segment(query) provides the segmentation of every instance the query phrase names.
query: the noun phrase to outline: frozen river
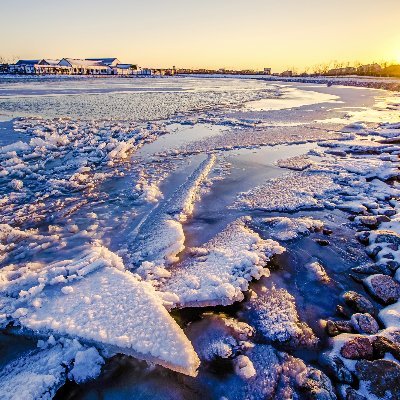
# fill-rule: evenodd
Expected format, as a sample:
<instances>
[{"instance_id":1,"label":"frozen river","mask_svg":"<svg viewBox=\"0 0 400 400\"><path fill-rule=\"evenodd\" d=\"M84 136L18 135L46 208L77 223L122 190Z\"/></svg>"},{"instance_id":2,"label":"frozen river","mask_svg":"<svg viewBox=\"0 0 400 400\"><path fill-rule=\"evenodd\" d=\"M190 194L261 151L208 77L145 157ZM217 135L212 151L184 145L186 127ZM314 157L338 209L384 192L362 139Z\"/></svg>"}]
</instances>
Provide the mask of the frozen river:
<instances>
[{"instance_id":1,"label":"frozen river","mask_svg":"<svg viewBox=\"0 0 400 400\"><path fill-rule=\"evenodd\" d=\"M342 376L337 371L337 349L344 335L364 336L342 296L351 291L366 297L372 291L370 281L362 281L373 274L389 276L400 292L398 228L400 99L396 94L374 89L263 81L258 79L176 77L139 79L92 79L56 78L0 80L0 347L0 398L13 398L8 389L19 384L20 398L117 399L224 399L338 398L340 391L378 397L352 361L344 358ZM387 319L384 307L398 300L383 303L375 294L368 301L380 314L369 315L378 326L371 334L388 337L400 327L400 309ZM357 239L357 231L377 232L381 223L397 237L386 248L372 249L380 234L370 236L369 249ZM343 378L346 367L355 379Z\"/></svg>"}]
</instances>

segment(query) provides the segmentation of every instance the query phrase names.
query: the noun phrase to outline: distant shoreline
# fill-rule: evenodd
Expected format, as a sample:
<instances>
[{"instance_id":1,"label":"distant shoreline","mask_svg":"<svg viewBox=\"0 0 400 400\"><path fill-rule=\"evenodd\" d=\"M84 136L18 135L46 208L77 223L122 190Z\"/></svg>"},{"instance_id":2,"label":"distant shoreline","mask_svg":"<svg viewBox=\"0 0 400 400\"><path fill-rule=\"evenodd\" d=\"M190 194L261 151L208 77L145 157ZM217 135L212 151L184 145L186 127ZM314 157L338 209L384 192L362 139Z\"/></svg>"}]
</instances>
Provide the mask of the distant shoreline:
<instances>
[{"instance_id":1,"label":"distant shoreline","mask_svg":"<svg viewBox=\"0 0 400 400\"><path fill-rule=\"evenodd\" d=\"M378 89L382 89L392 91L400 91L400 78L371 77L360 76L342 77L273 77L269 77L258 78L269 81L279 81L301 83L307 83L331 85L353 86Z\"/></svg>"},{"instance_id":2,"label":"distant shoreline","mask_svg":"<svg viewBox=\"0 0 400 400\"><path fill-rule=\"evenodd\" d=\"M104 79L142 79L146 78L157 79L180 78L194 77L212 79L210 78L253 79L262 80L270 82L285 82L317 84L362 87L376 89L380 89L392 91L400 91L400 78L392 77L356 76L326 76L304 77L295 76L293 77L288 77L261 75L244 75L222 74L179 74L172 76L151 76L103 75L26 75L0 74L0 84L3 80L7 81L12 80L57 80Z\"/></svg>"}]
</instances>

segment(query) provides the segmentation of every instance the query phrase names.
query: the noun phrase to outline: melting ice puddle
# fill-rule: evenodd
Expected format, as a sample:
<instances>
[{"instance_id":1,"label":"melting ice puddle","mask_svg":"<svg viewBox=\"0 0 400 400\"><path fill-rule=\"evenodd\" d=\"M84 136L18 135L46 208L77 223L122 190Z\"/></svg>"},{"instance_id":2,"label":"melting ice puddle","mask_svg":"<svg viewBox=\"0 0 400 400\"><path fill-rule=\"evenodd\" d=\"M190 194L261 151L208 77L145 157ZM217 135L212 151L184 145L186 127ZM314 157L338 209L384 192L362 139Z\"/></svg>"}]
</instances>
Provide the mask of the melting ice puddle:
<instances>
[{"instance_id":1,"label":"melting ice puddle","mask_svg":"<svg viewBox=\"0 0 400 400\"><path fill-rule=\"evenodd\" d=\"M217 159L223 157L228 162L232 164L230 174L216 184L212 186L210 192L202 196L201 201L196 204L195 210L192 218L185 226L185 233L187 240L188 246L198 246L208 240L229 223L233 221L238 215L242 215L242 211L227 209L234 201L238 193L250 190L252 188L263 183L268 179L279 177L288 172L287 169L280 168L273 164L280 159L291 157L307 153L311 149L316 147L316 143L306 143L298 145L290 145L268 146L255 149L245 149L223 152L217 155Z\"/></svg>"},{"instance_id":2,"label":"melting ice puddle","mask_svg":"<svg viewBox=\"0 0 400 400\"><path fill-rule=\"evenodd\" d=\"M193 142L220 134L224 131L228 130L229 128L222 126L199 123L200 124L193 125L171 124L168 128L169 133L160 137L155 141L142 147L139 151L135 153L134 158L145 158L157 154L157 153L169 151L186 145Z\"/></svg>"},{"instance_id":3,"label":"melting ice puddle","mask_svg":"<svg viewBox=\"0 0 400 400\"><path fill-rule=\"evenodd\" d=\"M316 104L323 103L338 103L339 96L323 93L292 88L283 89L283 95L275 98L270 98L247 102L245 108L251 111L263 111L280 110L294 108Z\"/></svg>"},{"instance_id":4,"label":"melting ice puddle","mask_svg":"<svg viewBox=\"0 0 400 400\"><path fill-rule=\"evenodd\" d=\"M4 117L2 120L2 115L0 115L0 146L4 146L20 141L28 143L30 139L28 135L17 132L13 130L13 124L12 120L8 117Z\"/></svg>"},{"instance_id":5,"label":"melting ice puddle","mask_svg":"<svg viewBox=\"0 0 400 400\"><path fill-rule=\"evenodd\" d=\"M1 348L0 357L0 369L4 367L8 362L21 353L28 350L31 350L37 347L37 341L32 339L21 336L16 336L0 333L0 350Z\"/></svg>"}]
</instances>

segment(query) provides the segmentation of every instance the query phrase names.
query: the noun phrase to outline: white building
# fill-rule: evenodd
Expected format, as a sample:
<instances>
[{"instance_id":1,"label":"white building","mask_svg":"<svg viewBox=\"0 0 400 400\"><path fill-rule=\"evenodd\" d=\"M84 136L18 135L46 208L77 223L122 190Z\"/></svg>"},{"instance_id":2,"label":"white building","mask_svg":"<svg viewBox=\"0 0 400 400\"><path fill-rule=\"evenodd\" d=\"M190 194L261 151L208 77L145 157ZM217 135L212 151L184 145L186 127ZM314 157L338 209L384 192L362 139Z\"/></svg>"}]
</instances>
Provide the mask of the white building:
<instances>
[{"instance_id":1,"label":"white building","mask_svg":"<svg viewBox=\"0 0 400 400\"><path fill-rule=\"evenodd\" d=\"M58 65L60 66L69 68L71 74L88 75L95 75L106 74L104 75L112 74L112 69L109 65L104 65L101 61L97 61L82 59L63 58Z\"/></svg>"},{"instance_id":2,"label":"white building","mask_svg":"<svg viewBox=\"0 0 400 400\"><path fill-rule=\"evenodd\" d=\"M18 62L9 66L9 71L10 73L21 74L34 74L36 73L35 69L35 65L40 61L38 60L19 60Z\"/></svg>"},{"instance_id":3,"label":"white building","mask_svg":"<svg viewBox=\"0 0 400 400\"><path fill-rule=\"evenodd\" d=\"M59 74L82 75L151 75L152 71L148 69L140 69L137 65L125 63L121 63L118 58L98 58L84 59L62 58L61 60L55 59L27 60L19 60L16 64L8 65L8 72L15 74Z\"/></svg>"},{"instance_id":4,"label":"white building","mask_svg":"<svg viewBox=\"0 0 400 400\"><path fill-rule=\"evenodd\" d=\"M65 66L62 66L59 64L60 60L58 59L41 59L35 66L35 73L38 74L70 74L70 68Z\"/></svg>"},{"instance_id":5,"label":"white building","mask_svg":"<svg viewBox=\"0 0 400 400\"><path fill-rule=\"evenodd\" d=\"M116 66L112 67L114 75L137 75L138 73L138 69L137 65L119 63Z\"/></svg>"}]
</instances>

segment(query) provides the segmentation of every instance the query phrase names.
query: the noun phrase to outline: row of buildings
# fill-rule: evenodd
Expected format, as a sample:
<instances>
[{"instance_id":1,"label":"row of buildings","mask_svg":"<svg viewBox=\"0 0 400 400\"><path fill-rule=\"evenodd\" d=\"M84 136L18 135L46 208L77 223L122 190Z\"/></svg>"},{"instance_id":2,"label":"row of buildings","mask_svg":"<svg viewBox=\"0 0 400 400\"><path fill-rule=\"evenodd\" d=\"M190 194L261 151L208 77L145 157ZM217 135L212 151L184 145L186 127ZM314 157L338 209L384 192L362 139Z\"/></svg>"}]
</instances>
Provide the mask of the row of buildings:
<instances>
[{"instance_id":1,"label":"row of buildings","mask_svg":"<svg viewBox=\"0 0 400 400\"><path fill-rule=\"evenodd\" d=\"M41 75L49 74L66 75L156 75L172 75L175 73L174 69L160 69L142 68L135 64L123 63L117 58L93 58L83 59L64 58L60 59L21 60L13 64L3 64L0 68L0 72L12 74L18 74L23 75L27 74L32 75L36 74Z\"/></svg>"},{"instance_id":2,"label":"row of buildings","mask_svg":"<svg viewBox=\"0 0 400 400\"><path fill-rule=\"evenodd\" d=\"M221 68L219 69L210 69L200 68L196 69L190 68L181 68L175 69L174 67L174 74L185 74L218 75L271 75L271 68L265 68L262 70L253 70L249 69L243 70L237 70Z\"/></svg>"},{"instance_id":3,"label":"row of buildings","mask_svg":"<svg viewBox=\"0 0 400 400\"><path fill-rule=\"evenodd\" d=\"M122 76L143 75L164 75L187 74L223 74L246 75L271 75L271 68L265 68L261 71L249 70L233 70L222 68L217 70L205 69L177 69L174 67L170 69L165 69L143 68L135 64L121 63L118 58L91 58L83 59L64 58L60 59L20 60L13 64L0 64L0 73L24 75L118 75Z\"/></svg>"}]
</instances>

